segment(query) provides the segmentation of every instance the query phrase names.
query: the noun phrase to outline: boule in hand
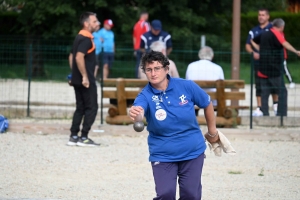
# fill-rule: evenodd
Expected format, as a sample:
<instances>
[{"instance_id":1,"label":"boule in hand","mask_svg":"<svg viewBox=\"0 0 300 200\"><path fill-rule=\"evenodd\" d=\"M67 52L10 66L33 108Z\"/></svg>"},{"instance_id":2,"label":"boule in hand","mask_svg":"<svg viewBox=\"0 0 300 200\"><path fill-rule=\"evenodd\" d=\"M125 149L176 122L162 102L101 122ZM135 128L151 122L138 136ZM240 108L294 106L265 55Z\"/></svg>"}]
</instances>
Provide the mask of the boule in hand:
<instances>
[{"instance_id":1,"label":"boule in hand","mask_svg":"<svg viewBox=\"0 0 300 200\"><path fill-rule=\"evenodd\" d=\"M136 132L140 132L144 130L144 122L140 121L138 121L134 123L133 127Z\"/></svg>"}]
</instances>

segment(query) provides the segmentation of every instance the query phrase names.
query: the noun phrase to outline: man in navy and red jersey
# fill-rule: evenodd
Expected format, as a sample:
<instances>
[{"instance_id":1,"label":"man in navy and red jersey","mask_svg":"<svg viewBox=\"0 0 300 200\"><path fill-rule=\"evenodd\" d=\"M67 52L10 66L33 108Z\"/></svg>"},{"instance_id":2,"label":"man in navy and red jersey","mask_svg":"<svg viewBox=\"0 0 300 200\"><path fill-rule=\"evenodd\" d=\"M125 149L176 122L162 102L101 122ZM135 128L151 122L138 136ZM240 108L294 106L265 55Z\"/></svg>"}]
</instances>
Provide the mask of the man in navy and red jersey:
<instances>
[{"instance_id":1,"label":"man in navy and red jersey","mask_svg":"<svg viewBox=\"0 0 300 200\"><path fill-rule=\"evenodd\" d=\"M153 20L151 23L151 31L145 33L141 36L141 40L140 49L143 53L146 52L150 51L150 47L152 43L156 41L160 41L164 42L167 49L167 56L171 53L172 49L172 44L171 35L168 33L162 30L162 25L160 20Z\"/></svg>"},{"instance_id":2,"label":"man in navy and red jersey","mask_svg":"<svg viewBox=\"0 0 300 200\"><path fill-rule=\"evenodd\" d=\"M272 25L269 21L270 15L269 17L269 12L267 9L263 8L258 10L258 19L259 25L256 26L250 30L247 39L245 47L246 51L251 54L253 53L254 59L254 71L255 85L256 91L257 105L257 109L254 111L253 116L262 116L263 114L261 110L261 85L259 81L260 80L257 76L257 72L259 64L258 56L257 52L259 51L251 45L251 39L261 34L262 32L267 31L272 27ZM277 95L273 95L273 101L276 108L276 106L278 101L278 97L275 96Z\"/></svg>"},{"instance_id":3,"label":"man in navy and red jersey","mask_svg":"<svg viewBox=\"0 0 300 200\"><path fill-rule=\"evenodd\" d=\"M148 12L144 11L142 12L141 12L139 21L134 25L133 32L133 41L134 53L136 57L136 62L135 75L137 79L138 77L140 60L142 55L142 53L140 50L141 36L142 35L147 32L150 31L150 26L148 22L147 23L148 17L149 17Z\"/></svg>"},{"instance_id":4,"label":"man in navy and red jersey","mask_svg":"<svg viewBox=\"0 0 300 200\"><path fill-rule=\"evenodd\" d=\"M95 49L95 45L93 41L93 37L92 33L97 30L99 25L98 20L95 13L89 12L84 12L80 17L80 23L82 28L74 40L71 52L69 56L69 64L72 71L72 75L71 82L74 88L76 101L76 109L73 116L72 125L70 129L71 134L67 145L72 146L98 146L101 145L96 143L88 137L88 134L95 120L97 113L98 108L97 97L97 90L95 78L95 70L96 62ZM81 137L78 137L78 133L80 132L80 126L83 119L83 122L81 132Z\"/></svg>"},{"instance_id":5,"label":"man in navy and red jersey","mask_svg":"<svg viewBox=\"0 0 300 200\"><path fill-rule=\"evenodd\" d=\"M268 31L264 32L258 36L257 36L250 42L254 47L259 50L259 67L257 73L257 75L260 79L262 90L261 97L262 105L261 109L264 116L269 116L269 112L268 99L270 94L275 94L279 95L277 116L287 116L287 91L284 84L282 76L284 72L283 70L284 54L284 48L290 51L295 53L300 57L300 51L297 51L290 43L286 41L282 34L284 29L285 23L282 19L278 18L273 21L273 27Z\"/></svg>"}]
</instances>

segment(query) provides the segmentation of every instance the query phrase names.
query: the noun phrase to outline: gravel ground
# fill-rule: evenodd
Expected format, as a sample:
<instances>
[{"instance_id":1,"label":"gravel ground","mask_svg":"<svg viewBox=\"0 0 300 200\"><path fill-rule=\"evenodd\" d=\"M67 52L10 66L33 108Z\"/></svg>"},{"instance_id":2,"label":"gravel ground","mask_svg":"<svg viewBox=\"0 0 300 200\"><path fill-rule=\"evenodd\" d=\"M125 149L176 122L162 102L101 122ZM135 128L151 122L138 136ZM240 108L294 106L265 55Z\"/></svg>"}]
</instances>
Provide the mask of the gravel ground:
<instances>
[{"instance_id":1,"label":"gravel ground","mask_svg":"<svg viewBox=\"0 0 300 200\"><path fill-rule=\"evenodd\" d=\"M0 134L0 199L66 199L75 200L79 199L140 200L152 199L155 195L151 167L148 161L147 136L143 134L139 136L113 135L104 135L93 133L91 138L103 145L97 148L85 147L69 147L65 145L69 136L65 134L12 133ZM234 156L224 155L217 157L207 149L202 179L204 200L227 199L233 200L260 199L272 199L285 200L300 199L300 155L300 146L299 141L266 141L238 139L232 139L231 143L238 153Z\"/></svg>"}]
</instances>

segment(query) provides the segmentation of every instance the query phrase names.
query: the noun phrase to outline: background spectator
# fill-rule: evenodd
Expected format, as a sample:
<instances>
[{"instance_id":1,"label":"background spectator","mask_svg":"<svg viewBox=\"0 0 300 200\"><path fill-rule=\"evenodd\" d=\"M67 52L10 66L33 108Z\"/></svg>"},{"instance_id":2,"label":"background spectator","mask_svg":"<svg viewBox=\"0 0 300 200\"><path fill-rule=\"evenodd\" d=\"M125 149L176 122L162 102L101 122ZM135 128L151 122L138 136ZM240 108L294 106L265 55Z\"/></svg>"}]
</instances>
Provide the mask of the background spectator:
<instances>
[{"instance_id":1,"label":"background spectator","mask_svg":"<svg viewBox=\"0 0 300 200\"><path fill-rule=\"evenodd\" d=\"M108 78L109 74L109 71L112 66L114 60L115 50L114 34L112 30L111 30L114 25L111 19L106 19L104 22L104 26L100 31L100 40L102 41L103 51L103 77L104 79Z\"/></svg>"},{"instance_id":2,"label":"background spectator","mask_svg":"<svg viewBox=\"0 0 300 200\"><path fill-rule=\"evenodd\" d=\"M141 12L139 20L134 26L133 31L133 39L134 55L136 56L136 60L135 73L136 78L138 78L139 68L140 61L142 54L142 53L140 50L141 37L142 35L143 34L149 31L150 31L150 26L148 22L147 23L148 17L149 17L148 12L144 11L142 12Z\"/></svg>"},{"instance_id":3,"label":"background spectator","mask_svg":"<svg viewBox=\"0 0 300 200\"><path fill-rule=\"evenodd\" d=\"M143 53L149 51L151 46L152 42L159 41L160 41L164 42L167 48L167 55L169 55L171 53L172 49L172 44L171 35L168 33L162 30L162 25L160 20L153 20L151 23L151 31L145 33L141 36L141 40L140 49Z\"/></svg>"},{"instance_id":4,"label":"background spectator","mask_svg":"<svg viewBox=\"0 0 300 200\"><path fill-rule=\"evenodd\" d=\"M150 47L151 50L163 53L163 55L167 56L166 55L166 48L165 44L161 41L155 41L157 42L153 42ZM169 59L169 64L170 62L169 68L169 72L168 72L171 77L175 78L179 78L179 74L177 68L175 64L172 60ZM139 78L142 79L147 79L146 75L147 74L143 73L141 68L139 68Z\"/></svg>"},{"instance_id":5,"label":"background spectator","mask_svg":"<svg viewBox=\"0 0 300 200\"><path fill-rule=\"evenodd\" d=\"M98 20L98 25L95 32L93 32L93 37L94 37L93 39L95 46L96 61L95 74L94 74L96 78L98 70L100 65L99 60L100 62L100 54L102 50L102 41L100 40L100 36L99 31L100 33L100 26L101 24Z\"/></svg>"},{"instance_id":6,"label":"background spectator","mask_svg":"<svg viewBox=\"0 0 300 200\"><path fill-rule=\"evenodd\" d=\"M268 31L264 32L253 39L251 42L254 47L260 51L259 58L260 59L259 66L257 74L260 80L262 88L261 99L262 105L261 109L264 116L269 116L269 111L268 100L270 94L275 94L279 95L278 104L278 109L276 115L281 116L287 116L287 91L283 81L283 76L284 48L300 56L300 52L295 49L290 43L286 41L282 34L284 29L285 23L281 18L273 20L273 27Z\"/></svg>"},{"instance_id":7,"label":"background spectator","mask_svg":"<svg viewBox=\"0 0 300 200\"><path fill-rule=\"evenodd\" d=\"M272 27L272 25L269 21L270 16L269 13L268 9L263 8L258 10L258 19L259 25L256 26L250 30L247 39L246 43L245 48L248 53L253 53L254 59L254 74L256 93L257 103L257 107L255 111L253 112L253 116L263 116L263 114L261 110L261 85L260 80L257 74L258 68L259 68L258 49L255 49L251 43L251 39L261 34L262 32L267 31ZM278 95L274 94L272 94L274 104L273 108L275 113L277 111Z\"/></svg>"},{"instance_id":8,"label":"background spectator","mask_svg":"<svg viewBox=\"0 0 300 200\"><path fill-rule=\"evenodd\" d=\"M199 50L198 57L199 55L200 60L198 61L193 62L189 64L186 73L186 79L191 80L224 80L224 73L222 67L212 62L213 57L214 53L211 47L205 46ZM216 91L216 89L215 88L211 88L209 89L205 89L205 91ZM212 100L214 106L218 105L217 104L217 100ZM195 110L197 116L199 110Z\"/></svg>"},{"instance_id":9,"label":"background spectator","mask_svg":"<svg viewBox=\"0 0 300 200\"><path fill-rule=\"evenodd\" d=\"M97 88L94 75L95 71L96 62L95 53L95 46L92 39L93 38L92 33L97 30L98 20L95 13L89 12L81 14L80 21L82 28L76 37L73 44L71 52L69 56L69 64L72 70L72 74L71 83L74 87L76 102L76 109L73 116L72 124L70 130L71 134L67 145L72 146L78 145L79 146L99 146L100 144L96 143L87 136L89 132L93 123L94 123L97 113L98 108L97 95ZM78 137L79 130L82 122L81 137Z\"/></svg>"}]
</instances>

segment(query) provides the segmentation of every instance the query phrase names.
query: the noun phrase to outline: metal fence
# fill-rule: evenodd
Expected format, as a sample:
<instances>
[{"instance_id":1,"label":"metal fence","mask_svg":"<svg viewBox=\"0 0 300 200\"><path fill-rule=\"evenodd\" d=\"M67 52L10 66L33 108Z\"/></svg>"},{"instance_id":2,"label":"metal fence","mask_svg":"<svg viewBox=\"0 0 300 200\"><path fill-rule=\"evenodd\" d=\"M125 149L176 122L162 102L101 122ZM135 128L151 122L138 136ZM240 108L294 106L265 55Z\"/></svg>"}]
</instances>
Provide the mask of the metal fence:
<instances>
[{"instance_id":1,"label":"metal fence","mask_svg":"<svg viewBox=\"0 0 300 200\"><path fill-rule=\"evenodd\" d=\"M67 75L71 72L68 63L68 58L73 38L49 39L33 38L6 36L0 38L0 113L8 118L19 118L23 119L27 118L60 119L71 119L75 108L75 98L73 88L67 84ZM282 125L286 126L291 125L298 125L294 122L300 118L300 104L297 98L299 98L300 78L299 60L295 55L289 54L288 66L296 83L295 88L289 88L287 81L288 95L288 116L283 118L283 124L280 118L272 116L260 118L250 118L251 110L242 110L238 113L242 118L242 124L249 125L252 119L253 125ZM135 74L135 59L131 45L131 41L124 41L120 40L116 42L116 53L110 77L134 78ZM188 64L199 59L198 56L199 44L191 44L189 49L185 42L174 42L173 46L173 50L170 57L175 63L179 72L180 77L184 78ZM240 75L240 79L245 80L246 86L244 90L246 94L246 99L239 102L240 105L256 107L256 101L254 93L251 97L251 59L249 54L242 51L241 54ZM225 79L231 79L231 49L225 49L214 47L214 62L222 66L225 75ZM105 117L108 102L109 104L109 99L103 99L104 106L103 111ZM98 87L98 100L100 105L100 87Z\"/></svg>"}]
</instances>

